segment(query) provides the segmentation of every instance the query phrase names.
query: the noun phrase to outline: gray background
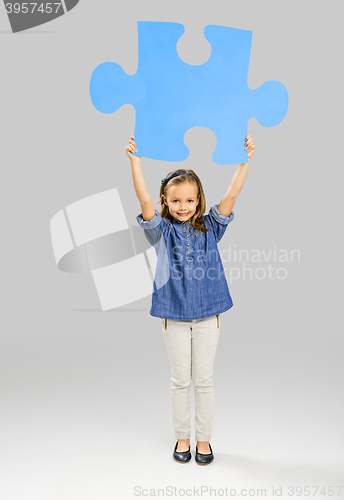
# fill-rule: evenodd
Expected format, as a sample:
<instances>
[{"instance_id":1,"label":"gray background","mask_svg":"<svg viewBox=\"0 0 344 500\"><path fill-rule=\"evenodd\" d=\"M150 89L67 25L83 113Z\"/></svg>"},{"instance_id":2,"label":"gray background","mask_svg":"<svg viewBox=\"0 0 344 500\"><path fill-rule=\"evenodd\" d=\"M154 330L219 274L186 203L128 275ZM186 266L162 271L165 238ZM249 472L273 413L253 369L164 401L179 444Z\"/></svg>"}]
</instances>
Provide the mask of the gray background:
<instances>
[{"instance_id":1,"label":"gray background","mask_svg":"<svg viewBox=\"0 0 344 500\"><path fill-rule=\"evenodd\" d=\"M343 485L343 423L342 221L339 202L342 189L342 138L341 37L342 3L229 1L195 2L96 2L82 0L71 12L46 25L13 35L4 8L0 8L2 160L1 205L2 220L1 325L1 499L30 500L135 498L133 486L149 488L209 486L216 488L267 488L266 498L272 498L272 487L284 486L283 498L288 498L288 485ZM78 200L117 186L130 225L135 225L140 206L133 187L130 166L125 149L135 125L135 109L128 104L112 115L99 114L90 101L88 86L92 70L103 61L116 61L131 75L137 67L137 20L181 22L187 31L178 44L179 56L191 65L205 63L211 52L202 30L208 23L253 30L248 86L256 88L269 79L281 81L289 92L289 111L280 126L263 128L252 118L247 126L256 146L244 187L234 207L235 217L219 246L221 251L230 246L246 250L299 249L301 261L281 264L289 272L285 280L239 279L229 284L235 307L221 315L221 334L214 368L215 412L212 441L216 461L209 467L198 467L194 461L182 467L171 459L175 442L170 407L170 368L159 319L148 314L152 297L103 313L90 274L66 274L57 269L52 250L49 221L57 211ZM190 157L176 166L194 169L202 179L209 208L224 196L236 167L212 164L211 155L217 141L212 131L196 127L185 134ZM175 167L172 163L142 159L144 174L154 204L158 201L160 179ZM224 263L228 277L230 267L241 263ZM193 426L190 449L195 450Z\"/></svg>"}]
</instances>

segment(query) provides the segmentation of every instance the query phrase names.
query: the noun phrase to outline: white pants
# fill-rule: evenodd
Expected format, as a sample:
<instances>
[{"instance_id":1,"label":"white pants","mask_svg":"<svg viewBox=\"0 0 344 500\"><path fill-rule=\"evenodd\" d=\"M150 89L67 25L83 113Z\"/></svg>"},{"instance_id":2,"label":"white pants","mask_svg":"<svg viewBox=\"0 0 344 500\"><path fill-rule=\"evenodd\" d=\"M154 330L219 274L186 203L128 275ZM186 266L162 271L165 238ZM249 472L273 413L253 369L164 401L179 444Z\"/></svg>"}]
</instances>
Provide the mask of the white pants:
<instances>
[{"instance_id":1,"label":"white pants","mask_svg":"<svg viewBox=\"0 0 344 500\"><path fill-rule=\"evenodd\" d=\"M213 364L216 352L220 330L220 314L206 318L189 321L182 321L166 319L161 320L162 329L167 347L169 361L172 367L171 386L171 395L172 417L176 439L189 439L191 434L189 392L192 379L195 395L195 433L196 441L210 441L213 423L214 392L213 387Z\"/></svg>"}]
</instances>

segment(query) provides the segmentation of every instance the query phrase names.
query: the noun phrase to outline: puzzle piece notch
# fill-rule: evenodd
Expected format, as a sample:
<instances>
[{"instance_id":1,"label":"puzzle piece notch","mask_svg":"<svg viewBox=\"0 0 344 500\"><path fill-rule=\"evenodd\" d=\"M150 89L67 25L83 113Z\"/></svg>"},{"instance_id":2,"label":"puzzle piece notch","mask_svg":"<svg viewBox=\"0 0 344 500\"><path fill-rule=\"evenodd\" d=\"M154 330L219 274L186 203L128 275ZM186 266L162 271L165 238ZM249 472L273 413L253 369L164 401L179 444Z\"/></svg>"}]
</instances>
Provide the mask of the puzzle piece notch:
<instances>
[{"instance_id":1,"label":"puzzle piece notch","mask_svg":"<svg viewBox=\"0 0 344 500\"><path fill-rule=\"evenodd\" d=\"M211 53L211 46L210 44L204 35L204 28L191 23L185 26L185 30L182 36L177 40L176 49L179 57L187 64L194 66L205 64L209 60Z\"/></svg>"},{"instance_id":2,"label":"puzzle piece notch","mask_svg":"<svg viewBox=\"0 0 344 500\"><path fill-rule=\"evenodd\" d=\"M98 66L91 75L90 90L92 102L99 111L110 114L125 104L132 104L136 110L135 136L138 150L137 155L165 161L183 161L188 157L189 151L184 142L184 136L187 130L196 126L209 128L216 134L217 145L213 153L213 162L220 164L247 163L247 153L244 149L244 139L247 134L247 121L254 116L262 126L275 126L283 120L288 107L288 94L281 82L271 81L263 83L258 89L252 90L247 86L247 75L249 66L252 32L223 26L209 25L205 27L204 33L212 48L211 56L204 65L190 66L180 59L176 46L185 29L183 25L176 23L144 22L138 21L139 45L139 61L137 71L134 75L128 75L117 63L104 63Z\"/></svg>"}]
</instances>

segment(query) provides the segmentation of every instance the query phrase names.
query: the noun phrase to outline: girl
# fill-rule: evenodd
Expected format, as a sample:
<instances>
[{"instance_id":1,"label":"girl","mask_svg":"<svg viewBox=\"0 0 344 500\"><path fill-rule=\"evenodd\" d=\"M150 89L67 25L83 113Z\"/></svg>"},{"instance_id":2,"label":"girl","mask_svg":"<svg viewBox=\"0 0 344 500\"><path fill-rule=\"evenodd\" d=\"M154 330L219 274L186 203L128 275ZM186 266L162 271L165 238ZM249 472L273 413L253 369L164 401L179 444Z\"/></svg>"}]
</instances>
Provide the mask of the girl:
<instances>
[{"instance_id":1,"label":"girl","mask_svg":"<svg viewBox=\"0 0 344 500\"><path fill-rule=\"evenodd\" d=\"M172 456L177 462L186 463L191 460L190 443L190 421L189 390L192 379L195 395L196 464L207 465L215 459L210 443L213 421L214 392L213 387L213 365L220 332L220 314L230 309L233 305L217 245L235 215L232 209L245 180L251 158L255 148L251 136L247 134L244 147L248 154L249 163L239 164L227 191L220 203L211 207L208 215L203 215L206 207L205 196L200 179L193 170L177 169L161 180L160 195L160 213L154 206L147 189L141 165L141 157L131 154L138 152L132 135L125 150L130 160L135 191L140 203L142 211L136 218L148 241L154 246L158 258L153 286L151 315L161 318L161 325L172 370L171 385L171 401L174 430L177 441Z\"/></svg>"}]
</instances>

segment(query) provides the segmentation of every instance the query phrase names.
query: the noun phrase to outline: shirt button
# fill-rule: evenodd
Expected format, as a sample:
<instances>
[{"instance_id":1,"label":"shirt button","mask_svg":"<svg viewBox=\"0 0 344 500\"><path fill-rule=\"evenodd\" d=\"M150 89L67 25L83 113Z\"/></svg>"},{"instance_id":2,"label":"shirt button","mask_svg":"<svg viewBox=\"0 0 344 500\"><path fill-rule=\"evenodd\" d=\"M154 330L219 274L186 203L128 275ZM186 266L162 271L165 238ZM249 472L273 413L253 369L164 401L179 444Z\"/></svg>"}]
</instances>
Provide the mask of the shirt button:
<instances>
[{"instance_id":1,"label":"shirt button","mask_svg":"<svg viewBox=\"0 0 344 500\"><path fill-rule=\"evenodd\" d=\"M187 243L187 247L188 246L191 244Z\"/></svg>"},{"instance_id":2,"label":"shirt button","mask_svg":"<svg viewBox=\"0 0 344 500\"><path fill-rule=\"evenodd\" d=\"M188 235L190 234L186 235L188 237L191 235Z\"/></svg>"},{"instance_id":3,"label":"shirt button","mask_svg":"<svg viewBox=\"0 0 344 500\"><path fill-rule=\"evenodd\" d=\"M190 250L189 252L186 253L190 254Z\"/></svg>"}]
</instances>

